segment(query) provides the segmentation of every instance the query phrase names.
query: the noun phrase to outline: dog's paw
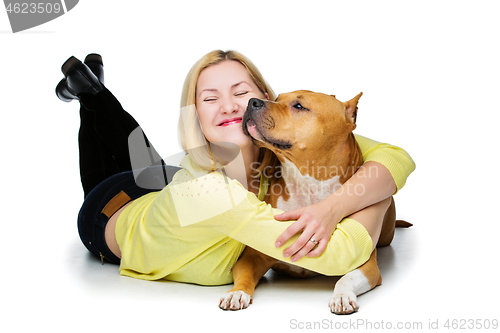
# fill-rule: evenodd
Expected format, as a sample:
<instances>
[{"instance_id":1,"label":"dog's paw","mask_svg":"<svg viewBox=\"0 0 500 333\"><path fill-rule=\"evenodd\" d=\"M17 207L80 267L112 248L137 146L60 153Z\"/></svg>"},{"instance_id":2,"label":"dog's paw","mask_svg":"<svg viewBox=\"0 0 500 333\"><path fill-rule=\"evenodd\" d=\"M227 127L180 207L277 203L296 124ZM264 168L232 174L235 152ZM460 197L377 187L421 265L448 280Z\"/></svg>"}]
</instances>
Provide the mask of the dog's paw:
<instances>
[{"instance_id":1,"label":"dog's paw","mask_svg":"<svg viewBox=\"0 0 500 333\"><path fill-rule=\"evenodd\" d=\"M348 292L338 293L335 292L330 300L329 305L331 312L337 314L351 314L359 310L359 306L357 304L357 299L356 295L352 292Z\"/></svg>"},{"instance_id":2,"label":"dog's paw","mask_svg":"<svg viewBox=\"0 0 500 333\"><path fill-rule=\"evenodd\" d=\"M242 291L230 291L225 294L220 300L219 304L219 308L226 310L239 310L247 308L252 302L251 296Z\"/></svg>"}]
</instances>

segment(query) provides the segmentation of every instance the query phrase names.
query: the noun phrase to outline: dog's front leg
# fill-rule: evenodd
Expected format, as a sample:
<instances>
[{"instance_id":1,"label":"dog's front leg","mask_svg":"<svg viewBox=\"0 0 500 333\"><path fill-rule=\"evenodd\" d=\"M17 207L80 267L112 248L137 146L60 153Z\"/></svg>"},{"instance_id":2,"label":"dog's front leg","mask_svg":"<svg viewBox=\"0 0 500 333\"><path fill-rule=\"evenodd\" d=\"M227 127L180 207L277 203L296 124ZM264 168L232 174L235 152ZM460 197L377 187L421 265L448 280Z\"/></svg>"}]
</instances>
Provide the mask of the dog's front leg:
<instances>
[{"instance_id":1,"label":"dog's front leg","mask_svg":"<svg viewBox=\"0 0 500 333\"><path fill-rule=\"evenodd\" d=\"M252 296L256 286L260 279L277 260L267 256L247 246L233 268L234 287L229 291L220 299L219 306L221 309L228 310L238 310L247 308L252 302Z\"/></svg>"},{"instance_id":2,"label":"dog's front leg","mask_svg":"<svg viewBox=\"0 0 500 333\"><path fill-rule=\"evenodd\" d=\"M374 249L369 260L357 269L346 274L336 283L332 298L329 303L330 308L332 313L339 314L350 314L357 311L359 307L357 303L357 296L370 290L381 284L382 280L376 258L376 249Z\"/></svg>"}]
</instances>

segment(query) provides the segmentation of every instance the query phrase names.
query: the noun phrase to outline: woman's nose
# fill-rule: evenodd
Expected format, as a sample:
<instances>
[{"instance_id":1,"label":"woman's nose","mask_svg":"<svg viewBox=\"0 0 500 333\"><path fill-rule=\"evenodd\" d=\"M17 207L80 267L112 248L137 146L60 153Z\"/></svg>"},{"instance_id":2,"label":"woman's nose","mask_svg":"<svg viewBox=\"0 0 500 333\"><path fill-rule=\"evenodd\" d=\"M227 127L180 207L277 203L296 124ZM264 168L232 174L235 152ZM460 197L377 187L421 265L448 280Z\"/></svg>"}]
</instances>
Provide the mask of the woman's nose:
<instances>
[{"instance_id":1,"label":"woman's nose","mask_svg":"<svg viewBox=\"0 0 500 333\"><path fill-rule=\"evenodd\" d=\"M228 100L224 100L223 104L221 106L221 112L227 114L225 113L230 113L237 112L238 110L238 105L236 102L231 99L226 99Z\"/></svg>"}]
</instances>

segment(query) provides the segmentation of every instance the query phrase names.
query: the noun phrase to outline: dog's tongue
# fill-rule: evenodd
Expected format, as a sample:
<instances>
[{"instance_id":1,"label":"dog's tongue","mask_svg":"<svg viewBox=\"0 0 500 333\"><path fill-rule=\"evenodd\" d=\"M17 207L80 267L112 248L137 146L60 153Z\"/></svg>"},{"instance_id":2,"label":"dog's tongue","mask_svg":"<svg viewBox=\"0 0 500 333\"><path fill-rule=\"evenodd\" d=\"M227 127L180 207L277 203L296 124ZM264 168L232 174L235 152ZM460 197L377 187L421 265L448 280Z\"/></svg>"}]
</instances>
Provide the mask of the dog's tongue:
<instances>
[{"instance_id":1,"label":"dog's tongue","mask_svg":"<svg viewBox=\"0 0 500 333\"><path fill-rule=\"evenodd\" d=\"M248 120L246 124L247 130L251 137L252 137L257 140L262 140L262 136L258 130L255 123L254 124L253 120Z\"/></svg>"},{"instance_id":2,"label":"dog's tongue","mask_svg":"<svg viewBox=\"0 0 500 333\"><path fill-rule=\"evenodd\" d=\"M251 119L249 119L246 123L247 129L250 129L251 128L255 129L256 126L253 120Z\"/></svg>"}]
</instances>

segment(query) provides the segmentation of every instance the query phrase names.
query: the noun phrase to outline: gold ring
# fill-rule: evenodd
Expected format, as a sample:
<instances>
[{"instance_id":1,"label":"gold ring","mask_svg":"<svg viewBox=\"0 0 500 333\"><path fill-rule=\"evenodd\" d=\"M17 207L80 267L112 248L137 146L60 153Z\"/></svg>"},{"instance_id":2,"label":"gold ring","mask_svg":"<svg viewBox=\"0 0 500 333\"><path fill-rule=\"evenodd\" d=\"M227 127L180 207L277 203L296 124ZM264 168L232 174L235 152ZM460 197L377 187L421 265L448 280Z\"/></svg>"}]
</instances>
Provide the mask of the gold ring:
<instances>
[{"instance_id":1,"label":"gold ring","mask_svg":"<svg viewBox=\"0 0 500 333\"><path fill-rule=\"evenodd\" d=\"M319 243L319 242L313 239L308 240L312 242L316 245L320 244Z\"/></svg>"}]
</instances>

